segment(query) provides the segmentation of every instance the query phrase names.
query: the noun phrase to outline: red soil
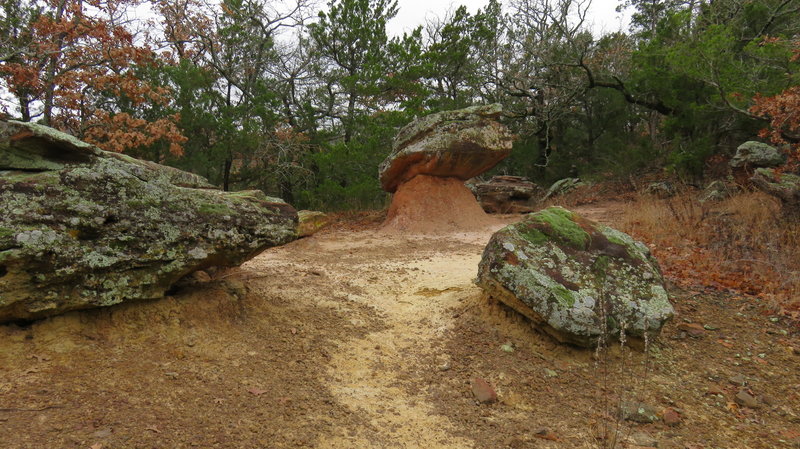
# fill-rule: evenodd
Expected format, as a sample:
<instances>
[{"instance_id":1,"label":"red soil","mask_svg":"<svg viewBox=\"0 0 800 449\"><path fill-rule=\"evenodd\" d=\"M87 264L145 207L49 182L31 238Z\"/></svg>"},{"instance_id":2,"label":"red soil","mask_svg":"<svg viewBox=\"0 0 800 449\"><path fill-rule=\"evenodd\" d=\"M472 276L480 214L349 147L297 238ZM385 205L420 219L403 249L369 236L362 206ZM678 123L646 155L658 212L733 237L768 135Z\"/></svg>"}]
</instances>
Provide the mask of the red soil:
<instances>
[{"instance_id":1,"label":"red soil","mask_svg":"<svg viewBox=\"0 0 800 449\"><path fill-rule=\"evenodd\" d=\"M382 226L384 230L410 232L429 234L459 231L479 231L496 224L496 220L486 214L461 179L450 177L440 177L424 175L418 175L407 182L400 185L394 195L385 221Z\"/></svg>"}]
</instances>

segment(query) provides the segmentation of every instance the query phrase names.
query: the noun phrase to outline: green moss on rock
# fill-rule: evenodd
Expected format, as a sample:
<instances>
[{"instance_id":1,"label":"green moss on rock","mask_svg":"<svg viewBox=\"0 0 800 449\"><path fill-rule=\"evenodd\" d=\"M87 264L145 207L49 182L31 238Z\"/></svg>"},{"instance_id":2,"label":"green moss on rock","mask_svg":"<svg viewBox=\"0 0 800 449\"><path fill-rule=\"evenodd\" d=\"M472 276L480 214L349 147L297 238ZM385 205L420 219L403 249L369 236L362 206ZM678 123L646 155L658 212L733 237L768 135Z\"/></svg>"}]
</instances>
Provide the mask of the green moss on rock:
<instances>
[{"instance_id":1,"label":"green moss on rock","mask_svg":"<svg viewBox=\"0 0 800 449\"><path fill-rule=\"evenodd\" d=\"M589 235L579 224L574 221L575 216L572 212L560 207L551 207L530 215L529 219L547 226L541 230L547 235L561 243L569 246L575 249L581 250L586 248L589 240Z\"/></svg>"},{"instance_id":2,"label":"green moss on rock","mask_svg":"<svg viewBox=\"0 0 800 449\"><path fill-rule=\"evenodd\" d=\"M619 335L622 326L626 326L626 333L634 338L656 333L673 314L658 266L646 246L620 231L585 219L563 208L549 208L526 217L518 223L510 225L494 234L487 245L480 263L477 282L490 295L506 303L539 324L549 333L562 341L584 346L593 346L602 332L608 332L611 337ZM603 317L608 317L609 326L605 325Z\"/></svg>"},{"instance_id":3,"label":"green moss on rock","mask_svg":"<svg viewBox=\"0 0 800 449\"><path fill-rule=\"evenodd\" d=\"M34 172L0 171L0 202L5 210L0 216L0 252L7 275L0 277L0 321L38 318L71 310L109 305L131 300L158 298L185 274L210 265L231 266L238 265L268 247L285 243L295 238L296 212L288 204L264 201L255 191L240 195L187 185L203 186L202 178L171 168L100 150L57 132L50 132L38 126L0 121L0 148L37 148L32 160L57 160L62 168Z\"/></svg>"}]
</instances>

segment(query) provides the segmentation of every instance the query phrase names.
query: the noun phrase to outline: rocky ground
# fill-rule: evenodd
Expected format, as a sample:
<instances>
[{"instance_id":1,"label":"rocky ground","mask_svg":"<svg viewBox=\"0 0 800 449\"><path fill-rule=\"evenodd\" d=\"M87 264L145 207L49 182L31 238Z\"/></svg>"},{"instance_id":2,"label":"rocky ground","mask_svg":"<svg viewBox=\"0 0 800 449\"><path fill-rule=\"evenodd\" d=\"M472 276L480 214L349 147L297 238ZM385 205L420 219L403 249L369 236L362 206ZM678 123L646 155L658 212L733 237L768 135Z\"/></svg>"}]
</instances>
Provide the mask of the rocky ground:
<instances>
[{"instance_id":1,"label":"rocky ground","mask_svg":"<svg viewBox=\"0 0 800 449\"><path fill-rule=\"evenodd\" d=\"M751 298L702 290L670 290L678 314L646 354L616 347L602 354L556 344L509 310L486 300L473 282L482 250L492 230L424 237L382 233L374 223L338 227L263 253L239 269L194 281L164 300L68 314L25 326L0 325L0 447L5 448L443 448L558 448L654 446L661 448L800 448L800 335ZM578 207L578 212L613 225L619 209L613 204ZM497 393L497 403L479 403L472 392L476 377L487 381ZM652 407L656 422L638 422L619 419L620 403L639 402L630 412L643 421Z\"/></svg>"}]
</instances>

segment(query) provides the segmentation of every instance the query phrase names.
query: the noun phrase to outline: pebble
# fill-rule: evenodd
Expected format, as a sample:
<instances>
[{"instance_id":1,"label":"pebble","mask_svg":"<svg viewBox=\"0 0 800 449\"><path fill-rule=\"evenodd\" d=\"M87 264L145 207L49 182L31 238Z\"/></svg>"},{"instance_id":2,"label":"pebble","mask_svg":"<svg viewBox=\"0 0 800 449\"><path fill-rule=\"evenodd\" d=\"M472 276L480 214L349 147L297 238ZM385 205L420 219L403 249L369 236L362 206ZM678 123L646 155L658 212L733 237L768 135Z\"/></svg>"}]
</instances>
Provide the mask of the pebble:
<instances>
[{"instance_id":1,"label":"pebble","mask_svg":"<svg viewBox=\"0 0 800 449\"><path fill-rule=\"evenodd\" d=\"M656 411L653 407L641 402L623 402L620 406L620 412L623 419L639 423L653 423L659 419Z\"/></svg>"},{"instance_id":2,"label":"pebble","mask_svg":"<svg viewBox=\"0 0 800 449\"><path fill-rule=\"evenodd\" d=\"M658 447L658 441L650 435L644 432L636 432L631 435L630 440L635 445L643 447Z\"/></svg>"},{"instance_id":3,"label":"pebble","mask_svg":"<svg viewBox=\"0 0 800 449\"><path fill-rule=\"evenodd\" d=\"M758 399L754 397L744 390L740 390L737 394L734 399L736 403L742 406L755 409L760 406Z\"/></svg>"},{"instance_id":4,"label":"pebble","mask_svg":"<svg viewBox=\"0 0 800 449\"><path fill-rule=\"evenodd\" d=\"M695 338L699 338L703 336L707 331L701 325L693 323L682 323L677 326L678 330L685 332L690 336Z\"/></svg>"},{"instance_id":5,"label":"pebble","mask_svg":"<svg viewBox=\"0 0 800 449\"><path fill-rule=\"evenodd\" d=\"M481 403L489 404L492 403L497 402L497 395L495 391L489 383L485 380L481 378L477 377L472 380L472 392L476 399Z\"/></svg>"},{"instance_id":6,"label":"pebble","mask_svg":"<svg viewBox=\"0 0 800 449\"><path fill-rule=\"evenodd\" d=\"M663 414L662 418L665 424L672 427L679 425L682 421L682 417L678 412L671 408L669 408Z\"/></svg>"},{"instance_id":7,"label":"pebble","mask_svg":"<svg viewBox=\"0 0 800 449\"><path fill-rule=\"evenodd\" d=\"M744 386L747 384L747 380L745 376L741 374L737 374L733 376L732 376L728 379L731 384L739 386Z\"/></svg>"}]
</instances>

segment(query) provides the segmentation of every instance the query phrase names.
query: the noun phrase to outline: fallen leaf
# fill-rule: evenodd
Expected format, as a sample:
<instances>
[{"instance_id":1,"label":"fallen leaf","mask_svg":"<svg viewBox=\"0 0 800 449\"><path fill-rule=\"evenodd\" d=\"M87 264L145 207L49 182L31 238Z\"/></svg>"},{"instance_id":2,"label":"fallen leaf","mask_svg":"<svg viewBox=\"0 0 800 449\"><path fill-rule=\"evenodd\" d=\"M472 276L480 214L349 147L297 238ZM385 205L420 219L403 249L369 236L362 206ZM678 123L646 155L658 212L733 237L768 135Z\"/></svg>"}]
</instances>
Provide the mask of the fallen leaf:
<instances>
[{"instance_id":1,"label":"fallen leaf","mask_svg":"<svg viewBox=\"0 0 800 449\"><path fill-rule=\"evenodd\" d=\"M545 429L541 429L533 435L536 437L542 439L553 441L560 441L560 440L554 433L549 431Z\"/></svg>"},{"instance_id":2,"label":"fallen leaf","mask_svg":"<svg viewBox=\"0 0 800 449\"><path fill-rule=\"evenodd\" d=\"M259 396L267 392L269 390L265 390L257 388L250 388L252 389L248 389L248 392L256 396Z\"/></svg>"},{"instance_id":3,"label":"fallen leaf","mask_svg":"<svg viewBox=\"0 0 800 449\"><path fill-rule=\"evenodd\" d=\"M719 344L727 348L733 348L734 346L733 344L724 340L718 340Z\"/></svg>"},{"instance_id":4,"label":"fallen leaf","mask_svg":"<svg viewBox=\"0 0 800 449\"><path fill-rule=\"evenodd\" d=\"M154 432L155 433L161 433L161 431L155 425L151 425L146 427L145 430Z\"/></svg>"},{"instance_id":5,"label":"fallen leaf","mask_svg":"<svg viewBox=\"0 0 800 449\"><path fill-rule=\"evenodd\" d=\"M90 445L90 449L102 449L103 446L102 443L96 443L91 446Z\"/></svg>"}]
</instances>

